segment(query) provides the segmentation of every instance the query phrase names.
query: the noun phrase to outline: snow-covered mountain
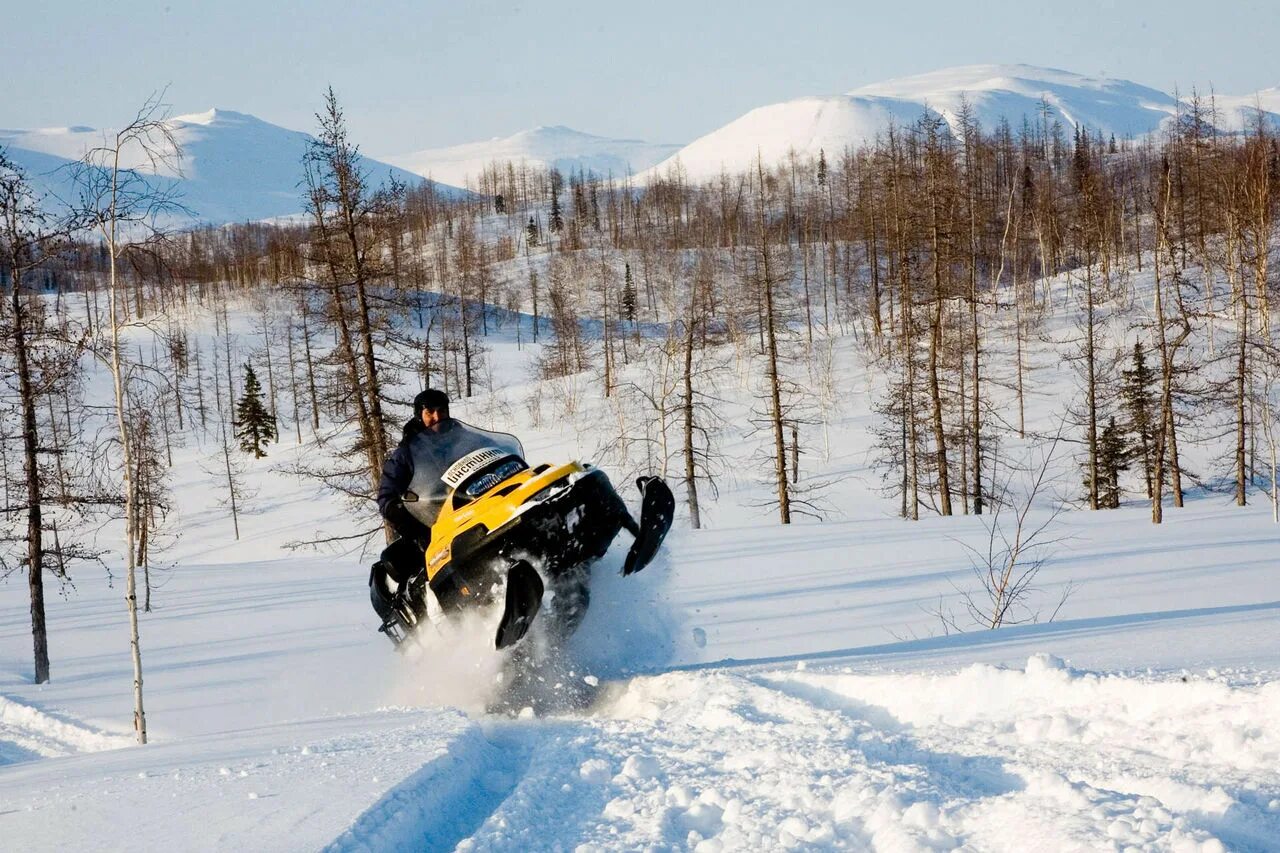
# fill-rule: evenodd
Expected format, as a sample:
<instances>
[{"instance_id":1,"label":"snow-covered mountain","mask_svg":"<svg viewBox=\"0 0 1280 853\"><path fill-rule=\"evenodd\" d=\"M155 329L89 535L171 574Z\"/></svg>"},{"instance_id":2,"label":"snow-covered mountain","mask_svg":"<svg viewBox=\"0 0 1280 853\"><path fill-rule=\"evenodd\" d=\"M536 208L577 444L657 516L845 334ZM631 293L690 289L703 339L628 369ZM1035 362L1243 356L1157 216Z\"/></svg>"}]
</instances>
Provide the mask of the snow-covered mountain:
<instances>
[{"instance_id":1,"label":"snow-covered mountain","mask_svg":"<svg viewBox=\"0 0 1280 853\"><path fill-rule=\"evenodd\" d=\"M1066 129L1080 126L1118 138L1138 137L1160 129L1179 110L1179 100L1170 94L1125 80L1089 76L1026 65L975 65L944 69L869 85L842 94L826 97L806 97L758 108L689 144L648 174L661 174L678 161L691 181L714 177L723 168L731 172L748 169L758 152L766 163L781 161L791 152L815 157L820 149L830 152L872 141L892 124L907 125L926 113L944 119L953 130L959 129L961 108L967 103L973 118L989 130L1005 118L1017 129L1024 119L1033 124L1061 122ZM1261 97L1263 109L1280 111L1280 90L1266 90L1256 96L1218 99L1225 130L1242 125L1241 111Z\"/></svg>"},{"instance_id":2,"label":"snow-covered mountain","mask_svg":"<svg viewBox=\"0 0 1280 853\"><path fill-rule=\"evenodd\" d=\"M544 167L553 166L565 172L590 171L600 175L620 176L644 170L674 154L681 146L630 139L615 139L588 134L563 126L540 126L511 136L441 148L427 149L405 155L386 157L387 161L416 174L456 186L464 186L468 178L474 180L484 168L494 162L525 162L531 166Z\"/></svg>"},{"instance_id":3,"label":"snow-covered mountain","mask_svg":"<svg viewBox=\"0 0 1280 853\"><path fill-rule=\"evenodd\" d=\"M1257 112L1261 110L1269 126L1276 130L1280 130L1280 86L1260 90L1252 94L1235 96L1229 95L1213 95L1211 100L1202 95L1202 100L1210 100L1215 126L1226 132L1239 132L1249 130L1255 124Z\"/></svg>"},{"instance_id":4,"label":"snow-covered mountain","mask_svg":"<svg viewBox=\"0 0 1280 853\"><path fill-rule=\"evenodd\" d=\"M975 120L989 129L1005 119L1016 125L1025 117L1029 122L1044 121L1040 111L1047 105L1047 122L1060 121L1068 128L1079 126L1119 137L1138 136L1154 131L1178 109L1178 100L1170 94L1126 80L1090 76L1027 65L974 65L935 71L864 86L849 93L852 97L892 97L912 101L941 115L955 131L959 129L959 114L965 101L969 102Z\"/></svg>"},{"instance_id":5,"label":"snow-covered mountain","mask_svg":"<svg viewBox=\"0 0 1280 853\"><path fill-rule=\"evenodd\" d=\"M163 169L157 174L140 151L127 151L123 165L151 175L162 185L180 182L182 204L191 211L192 221L214 223L264 219L294 214L302 209L302 158L312 137L308 134L284 128L246 114L214 108L206 112L175 117L167 122L182 150L180 173ZM0 130L0 142L10 158L23 167L38 186L64 199L71 194L67 166L82 157L87 150L102 144L110 132L78 126L29 130ZM417 185L419 176L365 157L364 165L376 183L390 175ZM461 192L448 186L447 191Z\"/></svg>"}]
</instances>

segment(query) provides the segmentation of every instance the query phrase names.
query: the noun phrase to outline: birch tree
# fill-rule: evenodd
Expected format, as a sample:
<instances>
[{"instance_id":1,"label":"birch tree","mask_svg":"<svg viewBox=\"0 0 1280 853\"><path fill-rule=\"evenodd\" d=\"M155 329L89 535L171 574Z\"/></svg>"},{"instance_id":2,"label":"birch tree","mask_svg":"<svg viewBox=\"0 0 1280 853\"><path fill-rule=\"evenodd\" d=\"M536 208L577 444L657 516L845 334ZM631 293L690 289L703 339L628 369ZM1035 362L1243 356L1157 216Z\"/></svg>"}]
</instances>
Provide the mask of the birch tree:
<instances>
[{"instance_id":1,"label":"birch tree","mask_svg":"<svg viewBox=\"0 0 1280 853\"><path fill-rule=\"evenodd\" d=\"M168 110L160 92L149 97L127 125L105 139L102 145L88 152L73 175L79 193L78 212L101 241L108 259L108 309L106 339L99 351L111 374L124 503L126 596L133 668L134 724L139 744L148 742L143 696L143 674L138 619L136 571L138 482L134 474L133 441L128 415L131 368L126 359L124 331L142 321L128 319L120 262L127 252L163 239L164 218L178 209L176 184L164 177L180 174L181 148L166 119Z\"/></svg>"}]
</instances>

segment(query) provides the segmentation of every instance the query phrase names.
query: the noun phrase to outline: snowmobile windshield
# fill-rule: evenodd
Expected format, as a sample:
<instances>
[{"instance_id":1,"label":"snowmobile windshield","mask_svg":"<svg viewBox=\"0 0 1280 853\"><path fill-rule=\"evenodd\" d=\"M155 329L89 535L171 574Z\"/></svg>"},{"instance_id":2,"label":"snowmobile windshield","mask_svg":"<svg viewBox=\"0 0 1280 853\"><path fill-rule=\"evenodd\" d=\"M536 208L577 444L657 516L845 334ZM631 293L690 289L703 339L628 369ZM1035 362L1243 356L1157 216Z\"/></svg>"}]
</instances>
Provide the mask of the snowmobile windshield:
<instances>
[{"instance_id":1,"label":"snowmobile windshield","mask_svg":"<svg viewBox=\"0 0 1280 853\"><path fill-rule=\"evenodd\" d=\"M455 420L450 428L442 432L424 432L415 437L410 445L414 470L410 488L416 500L406 503L406 508L418 519L429 525L434 523L440 509L451 493L474 475L489 467L494 463L509 457L523 458L523 449L519 441L510 434L487 431Z\"/></svg>"},{"instance_id":2,"label":"snowmobile windshield","mask_svg":"<svg viewBox=\"0 0 1280 853\"><path fill-rule=\"evenodd\" d=\"M452 428L442 433L429 434L431 451L428 468L423 474L444 483L449 489L455 489L473 473L501 457L512 456L523 458L523 448L517 439L509 434L487 431L456 421Z\"/></svg>"}]
</instances>

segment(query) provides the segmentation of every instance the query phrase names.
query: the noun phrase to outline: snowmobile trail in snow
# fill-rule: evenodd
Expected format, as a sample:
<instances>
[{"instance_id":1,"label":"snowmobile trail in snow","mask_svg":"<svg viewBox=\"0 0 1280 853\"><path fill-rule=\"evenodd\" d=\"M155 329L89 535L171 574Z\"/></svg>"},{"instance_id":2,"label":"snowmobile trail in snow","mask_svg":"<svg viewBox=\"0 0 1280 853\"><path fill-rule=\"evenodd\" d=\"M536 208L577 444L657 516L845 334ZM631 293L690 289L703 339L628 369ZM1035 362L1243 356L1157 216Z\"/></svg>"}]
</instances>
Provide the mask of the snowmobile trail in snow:
<instances>
[{"instance_id":1,"label":"snowmobile trail in snow","mask_svg":"<svg viewBox=\"0 0 1280 853\"><path fill-rule=\"evenodd\" d=\"M328 853L342 853L371 850L449 851L455 849L475 832L510 795L528 769L531 746L527 737L515 737L501 731L489 730L482 737L478 732L467 741L465 749L453 749L444 755L437 755L390 790L356 819L350 828L323 849Z\"/></svg>"},{"instance_id":2,"label":"snowmobile trail in snow","mask_svg":"<svg viewBox=\"0 0 1280 853\"><path fill-rule=\"evenodd\" d=\"M498 723L486 728L509 744L524 742L530 759L525 773L468 840L475 849L514 850L544 842L546 820L562 828L560 836L618 848L660 840L677 848L714 840L725 848L779 849L795 845L841 848L944 849L961 844L993 849L1089 847L1104 838L1144 848L1214 849L1213 836L1241 850L1264 849L1280 830L1280 777L1272 771L1261 786L1254 774L1279 756L1273 684L1252 690L1206 681L1154 680L1076 672L1051 657L1033 657L1022 670L976 665L948 675L861 675L831 671L745 673L711 670L644 676L605 685L597 703L581 716Z\"/></svg>"},{"instance_id":3,"label":"snowmobile trail in snow","mask_svg":"<svg viewBox=\"0 0 1280 853\"><path fill-rule=\"evenodd\" d=\"M465 808L468 834L439 835L440 842L463 849L508 851L570 847L636 849L648 846L706 850L843 849L1091 849L1111 843L1136 849L1267 850L1280 831L1279 683L1243 688L1206 680L1152 679L1074 671L1050 656L1037 656L1019 670L978 664L946 675L871 674L805 669L750 674L718 670L675 672L606 684L594 706L580 715L480 723L498 758L499 772ZM395 842L423 848L424 830L408 821Z\"/></svg>"}]
</instances>

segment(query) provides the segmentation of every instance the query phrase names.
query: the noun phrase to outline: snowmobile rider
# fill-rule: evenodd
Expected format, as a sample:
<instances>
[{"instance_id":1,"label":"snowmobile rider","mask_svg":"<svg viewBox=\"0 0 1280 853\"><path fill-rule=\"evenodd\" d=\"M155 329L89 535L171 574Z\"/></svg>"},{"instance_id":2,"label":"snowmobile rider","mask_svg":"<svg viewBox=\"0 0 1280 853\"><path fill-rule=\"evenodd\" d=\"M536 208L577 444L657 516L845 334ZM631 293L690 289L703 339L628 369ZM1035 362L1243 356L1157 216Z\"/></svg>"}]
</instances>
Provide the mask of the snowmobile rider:
<instances>
[{"instance_id":1,"label":"snowmobile rider","mask_svg":"<svg viewBox=\"0 0 1280 853\"><path fill-rule=\"evenodd\" d=\"M416 396L413 403L414 416L405 423L400 443L384 462L376 500L381 514L398 536L383 550L370 575L370 594L374 609L385 622L392 617L394 596L415 573L423 569L426 549L431 539L431 524L441 505L411 491L416 461L438 455L439 437L455 428L456 423L449 413L449 398L444 392L427 388Z\"/></svg>"}]
</instances>

